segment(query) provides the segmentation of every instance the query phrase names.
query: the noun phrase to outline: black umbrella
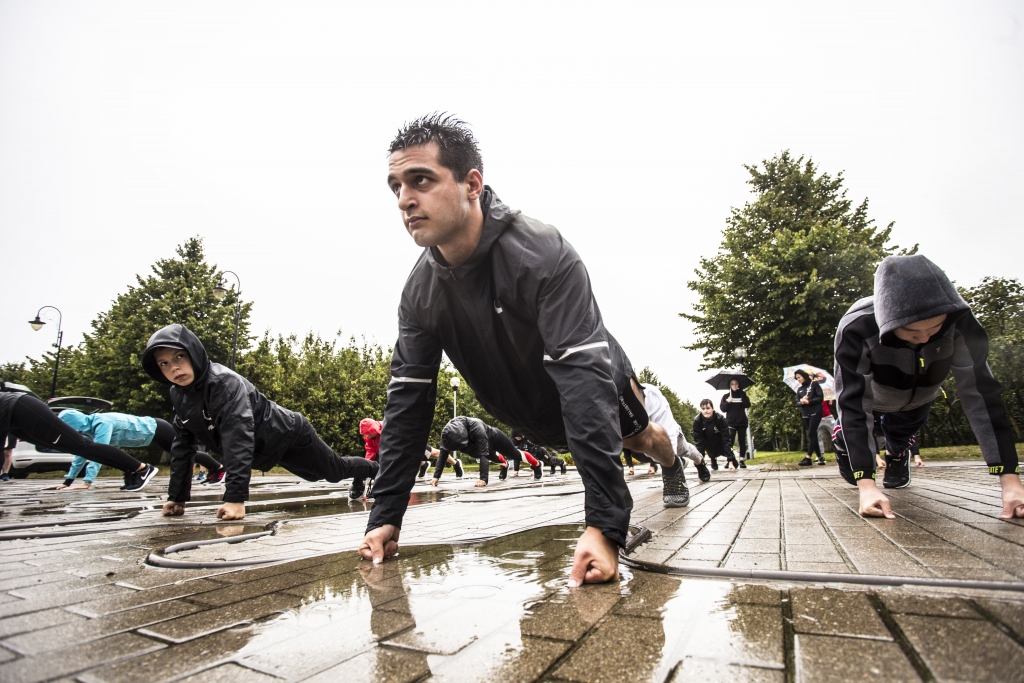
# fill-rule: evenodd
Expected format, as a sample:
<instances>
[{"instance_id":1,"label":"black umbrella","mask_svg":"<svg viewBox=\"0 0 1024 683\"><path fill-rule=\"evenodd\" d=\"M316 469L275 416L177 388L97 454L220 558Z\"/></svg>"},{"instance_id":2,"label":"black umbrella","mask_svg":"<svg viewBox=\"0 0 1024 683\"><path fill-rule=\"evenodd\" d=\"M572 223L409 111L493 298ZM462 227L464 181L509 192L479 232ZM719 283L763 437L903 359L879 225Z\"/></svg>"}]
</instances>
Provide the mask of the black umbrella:
<instances>
[{"instance_id":1,"label":"black umbrella","mask_svg":"<svg viewBox=\"0 0 1024 683\"><path fill-rule=\"evenodd\" d=\"M730 389L730 382L734 379L738 381L740 389L745 389L755 384L755 382L740 371L734 370L719 370L716 374L705 381L717 390L725 391Z\"/></svg>"}]
</instances>

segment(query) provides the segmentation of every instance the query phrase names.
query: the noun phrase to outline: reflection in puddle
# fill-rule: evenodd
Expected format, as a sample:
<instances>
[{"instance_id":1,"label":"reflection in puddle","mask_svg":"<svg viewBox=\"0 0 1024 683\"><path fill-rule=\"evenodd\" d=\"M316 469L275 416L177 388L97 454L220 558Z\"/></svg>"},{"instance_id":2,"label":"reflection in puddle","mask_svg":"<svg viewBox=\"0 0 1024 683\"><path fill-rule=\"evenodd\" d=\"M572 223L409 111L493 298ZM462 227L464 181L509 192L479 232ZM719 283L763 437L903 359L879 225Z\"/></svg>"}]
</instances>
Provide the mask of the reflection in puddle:
<instances>
[{"instance_id":1,"label":"reflection in puddle","mask_svg":"<svg viewBox=\"0 0 1024 683\"><path fill-rule=\"evenodd\" d=\"M349 554L328 558L320 565L301 569L311 580L285 592L302 598L302 606L250 628L251 639L237 654L238 661L288 677L300 677L319 670L324 680L415 680L429 675L439 681L483 680L514 681L548 677L577 681L665 681L674 668L699 672L747 666L772 675L783 666L782 621L777 589L710 580L688 580L645 572L625 573L622 582L568 590L566 583L579 527L548 527L470 546L438 546L403 548L398 558L376 567Z\"/></svg>"}]
</instances>

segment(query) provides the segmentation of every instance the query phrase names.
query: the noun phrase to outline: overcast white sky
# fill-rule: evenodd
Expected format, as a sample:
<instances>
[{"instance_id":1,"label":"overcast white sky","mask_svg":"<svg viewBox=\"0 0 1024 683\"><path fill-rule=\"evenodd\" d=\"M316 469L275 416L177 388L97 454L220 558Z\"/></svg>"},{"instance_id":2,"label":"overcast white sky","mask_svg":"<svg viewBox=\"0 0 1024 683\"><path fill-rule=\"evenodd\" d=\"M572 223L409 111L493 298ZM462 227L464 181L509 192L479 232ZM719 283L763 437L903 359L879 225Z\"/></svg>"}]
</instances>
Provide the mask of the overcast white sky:
<instances>
[{"instance_id":1,"label":"overcast white sky","mask_svg":"<svg viewBox=\"0 0 1024 683\"><path fill-rule=\"evenodd\" d=\"M405 278L419 251L405 233L386 183L386 147L401 122L436 109L456 113L473 125L485 158L485 179L507 204L559 228L586 261L606 322L638 369L648 364L676 391L693 402L713 393L701 380L699 353L683 351L693 332L676 313L689 310L695 298L686 286L700 257L715 254L729 209L749 199L744 167L787 149L811 157L827 172L844 171L851 199L870 198L870 214L881 226L896 221L893 237L901 246L916 243L960 284L973 285L985 275L1024 277L1024 2L537 2L119 2L0 0L0 231L4 253L0 303L0 362L40 355L55 339L54 325L34 333L25 322L47 303L64 311L65 342L78 342L92 319L149 266L192 235L203 236L210 261L240 274L256 332L363 335L387 347L396 339L396 307Z\"/></svg>"}]
</instances>

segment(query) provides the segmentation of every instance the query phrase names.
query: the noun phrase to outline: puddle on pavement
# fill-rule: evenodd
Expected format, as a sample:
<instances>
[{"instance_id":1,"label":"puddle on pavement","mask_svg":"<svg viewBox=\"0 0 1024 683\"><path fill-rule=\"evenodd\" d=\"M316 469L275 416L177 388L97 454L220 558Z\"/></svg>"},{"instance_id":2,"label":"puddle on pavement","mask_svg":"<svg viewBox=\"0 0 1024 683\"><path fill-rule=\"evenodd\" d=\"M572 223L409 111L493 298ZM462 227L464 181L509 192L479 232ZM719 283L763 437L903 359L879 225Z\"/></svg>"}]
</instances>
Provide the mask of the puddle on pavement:
<instances>
[{"instance_id":1,"label":"puddle on pavement","mask_svg":"<svg viewBox=\"0 0 1024 683\"><path fill-rule=\"evenodd\" d=\"M726 581L694 580L624 570L621 582L570 589L566 585L574 546L584 527L562 526L536 529L474 545L403 548L397 558L376 567L347 553L326 558L322 565L298 567L311 581L285 590L302 599L302 605L264 622L233 631L246 642L236 653L237 660L290 678L329 668L331 679L412 680L431 675L437 681L533 680L541 676L580 681L664 681L682 661L687 670L708 672L708 667L729 667L729 662L777 670L783 669L782 614L778 591L762 586L739 586ZM577 642L578 650L565 656Z\"/></svg>"}]
</instances>

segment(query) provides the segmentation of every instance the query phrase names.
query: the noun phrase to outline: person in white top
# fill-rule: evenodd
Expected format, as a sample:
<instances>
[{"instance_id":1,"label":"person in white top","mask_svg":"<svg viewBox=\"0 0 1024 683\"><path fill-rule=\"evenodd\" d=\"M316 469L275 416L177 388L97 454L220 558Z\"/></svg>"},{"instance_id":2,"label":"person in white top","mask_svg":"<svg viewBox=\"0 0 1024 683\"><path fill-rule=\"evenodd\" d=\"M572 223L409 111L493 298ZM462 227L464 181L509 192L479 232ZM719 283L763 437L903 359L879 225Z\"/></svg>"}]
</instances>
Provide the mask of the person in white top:
<instances>
[{"instance_id":1,"label":"person in white top","mask_svg":"<svg viewBox=\"0 0 1024 683\"><path fill-rule=\"evenodd\" d=\"M682 429L675 420L668 401L659 389L654 384L642 384L644 396L645 408L651 421L657 423L666 431L673 446L675 453L678 457L691 460L697 469L699 478L702 482L710 481L710 472L704 461L704 456L691 444L686 440Z\"/></svg>"}]
</instances>

